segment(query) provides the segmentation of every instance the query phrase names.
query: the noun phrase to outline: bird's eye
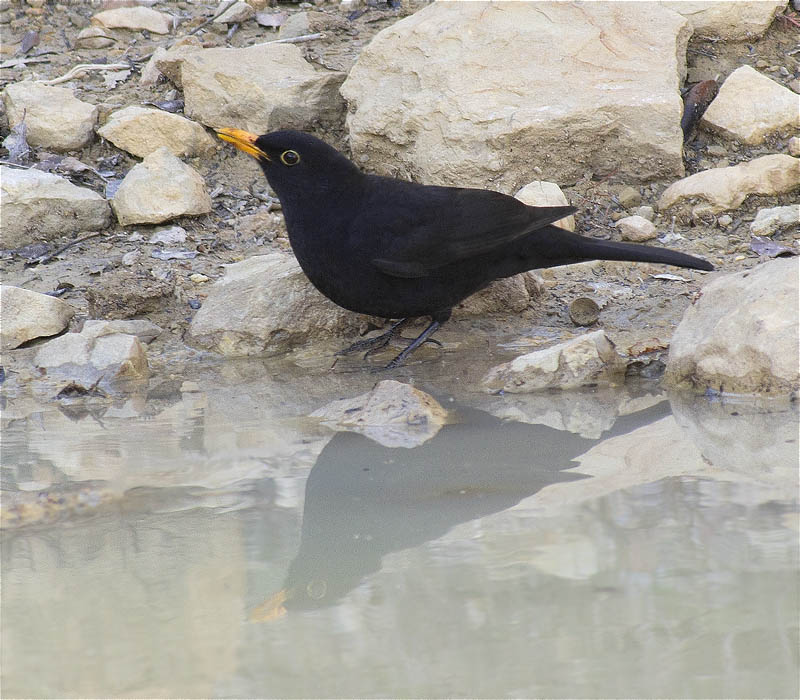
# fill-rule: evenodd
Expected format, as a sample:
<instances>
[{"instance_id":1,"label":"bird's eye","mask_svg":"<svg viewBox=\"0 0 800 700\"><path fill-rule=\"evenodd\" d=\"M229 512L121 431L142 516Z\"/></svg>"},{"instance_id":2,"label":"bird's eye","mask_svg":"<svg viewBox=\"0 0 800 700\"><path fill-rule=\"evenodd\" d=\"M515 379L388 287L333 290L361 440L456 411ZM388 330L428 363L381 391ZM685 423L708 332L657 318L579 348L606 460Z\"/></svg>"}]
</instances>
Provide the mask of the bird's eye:
<instances>
[{"instance_id":1,"label":"bird's eye","mask_svg":"<svg viewBox=\"0 0 800 700\"><path fill-rule=\"evenodd\" d=\"M291 166L295 165L300 162L300 156L296 151L292 150L287 150L282 153L280 157L282 163L287 166Z\"/></svg>"}]
</instances>

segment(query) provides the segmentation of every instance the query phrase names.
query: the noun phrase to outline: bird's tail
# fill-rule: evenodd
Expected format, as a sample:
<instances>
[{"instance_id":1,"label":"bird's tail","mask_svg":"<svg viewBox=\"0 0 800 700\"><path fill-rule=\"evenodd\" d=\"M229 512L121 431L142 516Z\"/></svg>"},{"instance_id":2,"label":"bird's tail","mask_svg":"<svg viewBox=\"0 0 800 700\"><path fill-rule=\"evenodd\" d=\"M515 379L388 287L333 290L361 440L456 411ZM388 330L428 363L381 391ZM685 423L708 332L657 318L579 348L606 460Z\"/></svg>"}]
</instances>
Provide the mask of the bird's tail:
<instances>
[{"instance_id":1,"label":"bird's tail","mask_svg":"<svg viewBox=\"0 0 800 700\"><path fill-rule=\"evenodd\" d=\"M706 260L680 252L660 247L603 240L581 236L549 225L547 244L539 249L553 254L552 266L592 260L604 260L663 263L681 267L709 271L714 269L713 265Z\"/></svg>"}]
</instances>

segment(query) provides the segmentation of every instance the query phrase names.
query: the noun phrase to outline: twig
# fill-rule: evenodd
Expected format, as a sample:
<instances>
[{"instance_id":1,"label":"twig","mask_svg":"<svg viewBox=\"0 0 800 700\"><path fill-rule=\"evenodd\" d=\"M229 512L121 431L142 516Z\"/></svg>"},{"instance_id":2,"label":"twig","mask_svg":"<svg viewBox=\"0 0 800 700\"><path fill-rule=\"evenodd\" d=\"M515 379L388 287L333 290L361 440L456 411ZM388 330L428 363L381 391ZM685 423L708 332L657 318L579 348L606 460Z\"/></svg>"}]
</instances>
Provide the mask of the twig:
<instances>
[{"instance_id":1,"label":"twig","mask_svg":"<svg viewBox=\"0 0 800 700\"><path fill-rule=\"evenodd\" d=\"M226 12L229 8L233 6L237 0L231 0L217 11L212 17L205 21L189 32L188 32L186 36L191 36L198 32Z\"/></svg>"},{"instance_id":2,"label":"twig","mask_svg":"<svg viewBox=\"0 0 800 700\"><path fill-rule=\"evenodd\" d=\"M130 70L131 66L128 64L80 64L75 66L64 75L54 79L42 81L36 81L45 85L54 85L65 82L75 77L80 73L88 71Z\"/></svg>"},{"instance_id":3,"label":"twig","mask_svg":"<svg viewBox=\"0 0 800 700\"><path fill-rule=\"evenodd\" d=\"M100 236L103 232L99 231L88 234L87 235L74 240L51 253L42 256L26 263L26 267L28 267L39 264L45 264L47 263L68 249L87 240Z\"/></svg>"},{"instance_id":4,"label":"twig","mask_svg":"<svg viewBox=\"0 0 800 700\"><path fill-rule=\"evenodd\" d=\"M35 63L50 62L51 59L43 57L19 57L11 59L0 64L0 69L15 68L15 67L24 66L31 63Z\"/></svg>"},{"instance_id":5,"label":"twig","mask_svg":"<svg viewBox=\"0 0 800 700\"><path fill-rule=\"evenodd\" d=\"M273 40L253 45L254 46L261 46L279 43L298 43L325 38L325 33L314 33L316 34L311 34L294 37Z\"/></svg>"},{"instance_id":6,"label":"twig","mask_svg":"<svg viewBox=\"0 0 800 700\"><path fill-rule=\"evenodd\" d=\"M5 160L0 160L0 165L4 165L24 169L30 169L35 167L35 165L24 165Z\"/></svg>"}]
</instances>

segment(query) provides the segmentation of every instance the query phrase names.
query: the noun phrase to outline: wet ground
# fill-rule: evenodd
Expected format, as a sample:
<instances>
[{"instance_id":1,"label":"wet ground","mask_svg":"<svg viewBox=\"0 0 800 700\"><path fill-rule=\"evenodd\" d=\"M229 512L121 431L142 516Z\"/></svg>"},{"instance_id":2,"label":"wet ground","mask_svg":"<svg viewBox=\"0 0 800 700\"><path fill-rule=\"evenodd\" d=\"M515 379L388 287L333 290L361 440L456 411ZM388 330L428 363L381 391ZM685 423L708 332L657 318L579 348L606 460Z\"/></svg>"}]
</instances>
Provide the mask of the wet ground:
<instances>
[{"instance_id":1,"label":"wet ground","mask_svg":"<svg viewBox=\"0 0 800 700\"><path fill-rule=\"evenodd\" d=\"M798 697L798 517L797 410L789 405L663 396L651 382L629 382L624 388L498 397L470 390L488 358L445 355L443 360L416 363L395 376L435 395L449 413L451 422L418 448L387 448L359 434L334 431L304 416L334 396L353 396L370 388L377 377L365 371L298 371L277 359L196 365L183 376L152 383L148 396L6 405L3 454L2 615L3 697Z\"/></svg>"}]
</instances>

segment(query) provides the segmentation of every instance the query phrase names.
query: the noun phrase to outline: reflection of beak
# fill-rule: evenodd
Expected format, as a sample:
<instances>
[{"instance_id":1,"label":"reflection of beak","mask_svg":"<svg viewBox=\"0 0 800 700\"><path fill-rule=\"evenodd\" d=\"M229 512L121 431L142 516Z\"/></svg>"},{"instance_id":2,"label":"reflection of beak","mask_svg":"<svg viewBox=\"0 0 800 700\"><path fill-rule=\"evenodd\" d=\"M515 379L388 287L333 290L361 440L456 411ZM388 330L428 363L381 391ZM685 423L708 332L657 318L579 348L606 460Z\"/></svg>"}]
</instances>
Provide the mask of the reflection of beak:
<instances>
[{"instance_id":1,"label":"reflection of beak","mask_svg":"<svg viewBox=\"0 0 800 700\"><path fill-rule=\"evenodd\" d=\"M286 589L282 589L251 611L249 618L251 622L270 622L284 616L287 612L283 604L290 597L289 593Z\"/></svg>"},{"instance_id":2,"label":"reflection of beak","mask_svg":"<svg viewBox=\"0 0 800 700\"><path fill-rule=\"evenodd\" d=\"M231 143L244 152L258 159L262 158L268 161L270 160L269 156L254 144L257 138L257 136L243 130L230 128L216 129L218 137L223 140Z\"/></svg>"}]
</instances>

